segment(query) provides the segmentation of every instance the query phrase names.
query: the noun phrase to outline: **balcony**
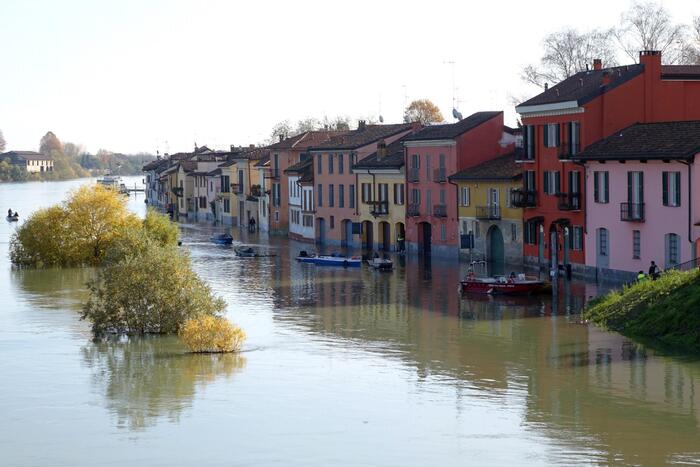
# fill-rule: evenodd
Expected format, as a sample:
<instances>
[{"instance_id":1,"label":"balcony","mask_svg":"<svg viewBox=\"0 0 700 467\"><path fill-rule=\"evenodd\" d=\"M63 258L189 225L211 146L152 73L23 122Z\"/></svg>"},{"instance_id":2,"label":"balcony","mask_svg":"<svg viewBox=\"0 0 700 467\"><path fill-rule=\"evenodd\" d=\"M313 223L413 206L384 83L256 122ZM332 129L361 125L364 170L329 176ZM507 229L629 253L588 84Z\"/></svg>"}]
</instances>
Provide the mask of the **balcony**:
<instances>
[{"instance_id":1,"label":"balcony","mask_svg":"<svg viewBox=\"0 0 700 467\"><path fill-rule=\"evenodd\" d=\"M447 217L447 208L446 204L437 204L433 206L433 216L436 217Z\"/></svg>"},{"instance_id":2,"label":"balcony","mask_svg":"<svg viewBox=\"0 0 700 467\"><path fill-rule=\"evenodd\" d=\"M408 217L416 217L420 216L419 204L410 204L407 206L407 210L406 212Z\"/></svg>"},{"instance_id":3,"label":"balcony","mask_svg":"<svg viewBox=\"0 0 700 467\"><path fill-rule=\"evenodd\" d=\"M644 203L634 203L626 202L620 204L620 220L630 222L645 222L644 207Z\"/></svg>"},{"instance_id":4,"label":"balcony","mask_svg":"<svg viewBox=\"0 0 700 467\"><path fill-rule=\"evenodd\" d=\"M579 211L581 208L581 193L557 193L558 201L558 209L564 211Z\"/></svg>"},{"instance_id":5,"label":"balcony","mask_svg":"<svg viewBox=\"0 0 700 467\"><path fill-rule=\"evenodd\" d=\"M419 168L412 168L408 170L407 180L410 182L418 182L419 180Z\"/></svg>"},{"instance_id":6,"label":"balcony","mask_svg":"<svg viewBox=\"0 0 700 467\"><path fill-rule=\"evenodd\" d=\"M567 142L562 142L558 148L558 158L561 160L570 160L574 156L580 153L580 143L571 144Z\"/></svg>"},{"instance_id":7,"label":"balcony","mask_svg":"<svg viewBox=\"0 0 700 467\"><path fill-rule=\"evenodd\" d=\"M275 179L279 179L280 177L280 169L278 168L270 168L268 172L268 173L265 174L265 178Z\"/></svg>"},{"instance_id":8,"label":"balcony","mask_svg":"<svg viewBox=\"0 0 700 467\"><path fill-rule=\"evenodd\" d=\"M530 152L528 155L528 150L523 147L516 147L515 152L515 156L516 162L535 162L534 152L534 148L530 148Z\"/></svg>"},{"instance_id":9,"label":"balcony","mask_svg":"<svg viewBox=\"0 0 700 467\"><path fill-rule=\"evenodd\" d=\"M433 179L434 183L445 183L447 180L446 173L446 169L443 167L434 170Z\"/></svg>"},{"instance_id":10,"label":"balcony","mask_svg":"<svg viewBox=\"0 0 700 467\"><path fill-rule=\"evenodd\" d=\"M378 201L372 202L372 207L370 212L372 216L376 217L380 216L384 216L388 215L388 201Z\"/></svg>"},{"instance_id":11,"label":"balcony","mask_svg":"<svg viewBox=\"0 0 700 467\"><path fill-rule=\"evenodd\" d=\"M536 207L536 202L537 192L534 190L520 189L516 189L511 192L511 205L515 207L521 208Z\"/></svg>"},{"instance_id":12,"label":"balcony","mask_svg":"<svg viewBox=\"0 0 700 467\"><path fill-rule=\"evenodd\" d=\"M476 206L476 215L477 219L490 220L501 220L501 211L500 206L496 205L491 205L489 206Z\"/></svg>"}]
</instances>

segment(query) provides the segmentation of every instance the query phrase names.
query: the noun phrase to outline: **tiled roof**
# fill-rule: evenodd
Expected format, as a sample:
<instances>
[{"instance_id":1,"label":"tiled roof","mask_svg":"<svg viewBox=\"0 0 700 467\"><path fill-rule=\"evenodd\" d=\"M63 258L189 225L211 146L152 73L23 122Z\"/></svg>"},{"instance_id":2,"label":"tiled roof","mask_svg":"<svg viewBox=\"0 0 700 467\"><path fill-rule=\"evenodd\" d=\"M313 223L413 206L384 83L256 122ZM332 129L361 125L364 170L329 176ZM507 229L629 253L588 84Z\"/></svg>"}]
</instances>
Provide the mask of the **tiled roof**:
<instances>
[{"instance_id":1,"label":"tiled roof","mask_svg":"<svg viewBox=\"0 0 700 467\"><path fill-rule=\"evenodd\" d=\"M506 155L501 156L491 159L480 164L461 171L449 177L450 180L514 180L522 177L522 166L515 162L517 158L514 152Z\"/></svg>"},{"instance_id":2,"label":"tiled roof","mask_svg":"<svg viewBox=\"0 0 700 467\"><path fill-rule=\"evenodd\" d=\"M182 167L183 171L188 172L192 172L196 171L197 167L197 161L185 160L178 163L179 167Z\"/></svg>"},{"instance_id":3,"label":"tiled roof","mask_svg":"<svg viewBox=\"0 0 700 467\"><path fill-rule=\"evenodd\" d=\"M385 156L380 159L377 156L377 151L371 154L356 163L353 167L353 169L371 169L392 168L399 169L404 166L404 147L403 142L404 138L397 140L387 146L387 152Z\"/></svg>"},{"instance_id":4,"label":"tiled roof","mask_svg":"<svg viewBox=\"0 0 700 467\"><path fill-rule=\"evenodd\" d=\"M287 168L284 172L287 173L299 173L303 171L309 166L312 164L313 159L309 158L310 159L303 160Z\"/></svg>"},{"instance_id":5,"label":"tiled roof","mask_svg":"<svg viewBox=\"0 0 700 467\"><path fill-rule=\"evenodd\" d=\"M264 166L269 165L270 159L270 155L268 154L264 156L255 164L255 167L261 168L262 167L266 167Z\"/></svg>"},{"instance_id":6,"label":"tiled roof","mask_svg":"<svg viewBox=\"0 0 700 467\"><path fill-rule=\"evenodd\" d=\"M644 66L640 64L614 67L598 70L591 70L579 72L544 91L536 96L522 103L517 107L550 104L571 101L577 101L578 105L582 105L641 74L644 70ZM602 87L602 81L605 74L609 75L610 81L608 85Z\"/></svg>"},{"instance_id":7,"label":"tiled roof","mask_svg":"<svg viewBox=\"0 0 700 467\"><path fill-rule=\"evenodd\" d=\"M31 151L11 151L0 154L0 156L14 159L33 160L53 160L52 156L45 155L37 152Z\"/></svg>"},{"instance_id":8,"label":"tiled roof","mask_svg":"<svg viewBox=\"0 0 700 467\"><path fill-rule=\"evenodd\" d=\"M299 184L313 184L314 180L313 166L310 164L304 168L299 174L300 176L299 181L298 179Z\"/></svg>"},{"instance_id":9,"label":"tiled roof","mask_svg":"<svg viewBox=\"0 0 700 467\"><path fill-rule=\"evenodd\" d=\"M357 129L338 136L336 136L325 142L308 148L310 151L327 150L350 150L362 147L380 140L411 129L412 124L388 124L386 125L367 125L362 129Z\"/></svg>"},{"instance_id":10,"label":"tiled roof","mask_svg":"<svg viewBox=\"0 0 700 467\"><path fill-rule=\"evenodd\" d=\"M690 159L700 152L700 121L677 121L655 123L635 124L617 132L610 136L590 145L575 158L580 161L613 159L618 160L677 159L681 158Z\"/></svg>"},{"instance_id":11,"label":"tiled roof","mask_svg":"<svg viewBox=\"0 0 700 467\"><path fill-rule=\"evenodd\" d=\"M167 159L156 159L143 166L142 170L145 171L156 170L160 169L164 170L170 163L171 162Z\"/></svg>"},{"instance_id":12,"label":"tiled roof","mask_svg":"<svg viewBox=\"0 0 700 467\"><path fill-rule=\"evenodd\" d=\"M441 140L454 138L502 114L502 111L484 111L482 112L477 112L455 123L451 124L430 125L412 135L409 136L404 140L411 141Z\"/></svg>"},{"instance_id":13,"label":"tiled roof","mask_svg":"<svg viewBox=\"0 0 700 467\"><path fill-rule=\"evenodd\" d=\"M285 139L267 147L272 150L284 150L295 149L302 150L312 146L315 146L325 142L334 137L348 133L348 131L334 130L315 130L313 131L307 131Z\"/></svg>"},{"instance_id":14,"label":"tiled roof","mask_svg":"<svg viewBox=\"0 0 700 467\"><path fill-rule=\"evenodd\" d=\"M222 174L222 172L220 168L217 168L207 173L206 175L211 177L216 176L218 176Z\"/></svg>"},{"instance_id":15,"label":"tiled roof","mask_svg":"<svg viewBox=\"0 0 700 467\"><path fill-rule=\"evenodd\" d=\"M662 65L661 70L661 77L668 79L700 79L700 65Z\"/></svg>"}]
</instances>

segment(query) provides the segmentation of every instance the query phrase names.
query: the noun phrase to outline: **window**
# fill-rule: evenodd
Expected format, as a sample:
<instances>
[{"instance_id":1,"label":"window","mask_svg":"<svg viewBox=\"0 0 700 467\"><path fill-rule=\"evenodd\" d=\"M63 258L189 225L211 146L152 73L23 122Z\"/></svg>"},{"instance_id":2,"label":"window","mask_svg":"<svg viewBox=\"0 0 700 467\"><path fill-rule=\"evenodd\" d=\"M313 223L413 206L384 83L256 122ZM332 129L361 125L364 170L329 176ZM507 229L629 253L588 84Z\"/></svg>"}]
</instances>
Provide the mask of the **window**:
<instances>
[{"instance_id":1,"label":"window","mask_svg":"<svg viewBox=\"0 0 700 467\"><path fill-rule=\"evenodd\" d=\"M536 191L536 172L533 170L529 170L524 172L524 177L523 184L525 191Z\"/></svg>"},{"instance_id":2,"label":"window","mask_svg":"<svg viewBox=\"0 0 700 467\"><path fill-rule=\"evenodd\" d=\"M400 183L401 184L394 184L393 188L394 190L394 204L397 205L403 205L405 202L404 184Z\"/></svg>"},{"instance_id":3,"label":"window","mask_svg":"<svg viewBox=\"0 0 700 467\"><path fill-rule=\"evenodd\" d=\"M444 189L440 189L439 195L440 203L441 204L445 204L446 202L446 194Z\"/></svg>"},{"instance_id":4,"label":"window","mask_svg":"<svg viewBox=\"0 0 700 467\"><path fill-rule=\"evenodd\" d=\"M317 187L317 205L318 207L322 207L323 205L323 191L322 184L318 184Z\"/></svg>"},{"instance_id":5,"label":"window","mask_svg":"<svg viewBox=\"0 0 700 467\"><path fill-rule=\"evenodd\" d=\"M517 240L517 224L513 223L511 225L511 240L512 242L516 242Z\"/></svg>"},{"instance_id":6,"label":"window","mask_svg":"<svg viewBox=\"0 0 700 467\"><path fill-rule=\"evenodd\" d=\"M639 230L633 230L633 259L640 259L641 251L641 234Z\"/></svg>"},{"instance_id":7,"label":"window","mask_svg":"<svg viewBox=\"0 0 700 467\"><path fill-rule=\"evenodd\" d=\"M225 213L230 213L230 199L226 198L224 198L223 203L223 209Z\"/></svg>"},{"instance_id":8,"label":"window","mask_svg":"<svg viewBox=\"0 0 700 467\"><path fill-rule=\"evenodd\" d=\"M598 228L598 243L599 249L598 254L601 256L608 256L608 233L607 229L603 228Z\"/></svg>"},{"instance_id":9,"label":"window","mask_svg":"<svg viewBox=\"0 0 700 467\"><path fill-rule=\"evenodd\" d=\"M681 205L681 172L662 172L663 198L663 206L678 207Z\"/></svg>"},{"instance_id":10,"label":"window","mask_svg":"<svg viewBox=\"0 0 700 467\"><path fill-rule=\"evenodd\" d=\"M431 170L431 159L430 154L426 154L425 157L426 177L427 181L432 179Z\"/></svg>"},{"instance_id":11,"label":"window","mask_svg":"<svg viewBox=\"0 0 700 467\"><path fill-rule=\"evenodd\" d=\"M238 170L238 193L243 193L244 189L244 175L243 170Z\"/></svg>"},{"instance_id":12,"label":"window","mask_svg":"<svg viewBox=\"0 0 700 467\"><path fill-rule=\"evenodd\" d=\"M377 185L378 191L378 201L388 201L388 184L385 183L381 183Z\"/></svg>"},{"instance_id":13,"label":"window","mask_svg":"<svg viewBox=\"0 0 700 467\"><path fill-rule=\"evenodd\" d=\"M330 229L334 229L335 224L334 220L334 216L332 214L330 217Z\"/></svg>"},{"instance_id":14,"label":"window","mask_svg":"<svg viewBox=\"0 0 700 467\"><path fill-rule=\"evenodd\" d=\"M275 222L279 222L279 211L275 211Z\"/></svg>"},{"instance_id":15,"label":"window","mask_svg":"<svg viewBox=\"0 0 700 467\"><path fill-rule=\"evenodd\" d=\"M199 208L202 209L206 209L207 205L206 197L202 196L200 196L199 199Z\"/></svg>"},{"instance_id":16,"label":"window","mask_svg":"<svg viewBox=\"0 0 700 467\"><path fill-rule=\"evenodd\" d=\"M666 268L668 268L679 264L679 253L680 237L676 233L665 234L666 252Z\"/></svg>"},{"instance_id":17,"label":"window","mask_svg":"<svg viewBox=\"0 0 700 467\"><path fill-rule=\"evenodd\" d=\"M328 154L328 174L333 174L333 154Z\"/></svg>"},{"instance_id":18,"label":"window","mask_svg":"<svg viewBox=\"0 0 700 467\"><path fill-rule=\"evenodd\" d=\"M470 187L461 187L460 192L460 205L466 207L470 205Z\"/></svg>"},{"instance_id":19,"label":"window","mask_svg":"<svg viewBox=\"0 0 700 467\"><path fill-rule=\"evenodd\" d=\"M420 168L420 158L418 154L413 154L411 157L411 168L418 169Z\"/></svg>"},{"instance_id":20,"label":"window","mask_svg":"<svg viewBox=\"0 0 700 467\"><path fill-rule=\"evenodd\" d=\"M579 122L572 121L568 123L569 136L568 149L570 155L575 155L579 152L580 144L580 126Z\"/></svg>"},{"instance_id":21,"label":"window","mask_svg":"<svg viewBox=\"0 0 700 467\"><path fill-rule=\"evenodd\" d=\"M506 198L505 203L507 208L511 208L512 206L513 188L507 188L506 193Z\"/></svg>"},{"instance_id":22,"label":"window","mask_svg":"<svg viewBox=\"0 0 700 467\"><path fill-rule=\"evenodd\" d=\"M543 178L544 192L549 195L555 195L560 193L561 182L560 181L560 171L545 171L543 174L544 180Z\"/></svg>"},{"instance_id":23,"label":"window","mask_svg":"<svg viewBox=\"0 0 700 467\"><path fill-rule=\"evenodd\" d=\"M334 186L333 184L329 184L328 189L328 207L334 207Z\"/></svg>"},{"instance_id":24,"label":"window","mask_svg":"<svg viewBox=\"0 0 700 467\"><path fill-rule=\"evenodd\" d=\"M426 193L426 203L427 213L428 215L432 215L433 210L432 203L432 196L431 190L427 190Z\"/></svg>"},{"instance_id":25,"label":"window","mask_svg":"<svg viewBox=\"0 0 700 467\"><path fill-rule=\"evenodd\" d=\"M355 208L355 185L350 183L349 188L349 208Z\"/></svg>"},{"instance_id":26,"label":"window","mask_svg":"<svg viewBox=\"0 0 700 467\"><path fill-rule=\"evenodd\" d=\"M572 237L571 246L572 250L580 251L583 250L583 237L584 239L583 230L583 226L573 226L572 231Z\"/></svg>"},{"instance_id":27,"label":"window","mask_svg":"<svg viewBox=\"0 0 700 467\"><path fill-rule=\"evenodd\" d=\"M440 233L440 237L441 241L445 241L446 239L446 226L445 224L441 224Z\"/></svg>"},{"instance_id":28,"label":"window","mask_svg":"<svg viewBox=\"0 0 700 467\"><path fill-rule=\"evenodd\" d=\"M545 124L543 128L544 146L550 148L559 147L560 132L559 124Z\"/></svg>"},{"instance_id":29,"label":"window","mask_svg":"<svg viewBox=\"0 0 700 467\"><path fill-rule=\"evenodd\" d=\"M343 154L339 154L337 155L338 159L338 172L339 174L343 174L344 172L344 165Z\"/></svg>"},{"instance_id":30,"label":"window","mask_svg":"<svg viewBox=\"0 0 700 467\"><path fill-rule=\"evenodd\" d=\"M416 188L415 188L411 190L411 203L416 205L420 205L420 190Z\"/></svg>"},{"instance_id":31,"label":"window","mask_svg":"<svg viewBox=\"0 0 700 467\"><path fill-rule=\"evenodd\" d=\"M594 201L598 203L609 203L609 172L605 171L594 171Z\"/></svg>"},{"instance_id":32,"label":"window","mask_svg":"<svg viewBox=\"0 0 700 467\"><path fill-rule=\"evenodd\" d=\"M363 183L361 184L362 192L362 199L363 203L367 204L372 201L372 187L370 183Z\"/></svg>"},{"instance_id":33,"label":"window","mask_svg":"<svg viewBox=\"0 0 700 467\"><path fill-rule=\"evenodd\" d=\"M344 202L344 184L343 186L342 184L338 186L338 207L343 208L345 203Z\"/></svg>"},{"instance_id":34,"label":"window","mask_svg":"<svg viewBox=\"0 0 700 467\"><path fill-rule=\"evenodd\" d=\"M644 201L644 187L643 172L639 171L631 171L627 173L628 175L628 202L635 204L642 204Z\"/></svg>"},{"instance_id":35,"label":"window","mask_svg":"<svg viewBox=\"0 0 700 467\"><path fill-rule=\"evenodd\" d=\"M474 238L480 238L480 223L477 221L473 221L473 228Z\"/></svg>"},{"instance_id":36,"label":"window","mask_svg":"<svg viewBox=\"0 0 700 467\"><path fill-rule=\"evenodd\" d=\"M526 244L536 244L537 240L538 224L535 222L526 222L524 225L524 240Z\"/></svg>"},{"instance_id":37,"label":"window","mask_svg":"<svg viewBox=\"0 0 700 467\"><path fill-rule=\"evenodd\" d=\"M221 178L221 191L225 193L231 192L230 191L230 177L227 175L222 175Z\"/></svg>"},{"instance_id":38,"label":"window","mask_svg":"<svg viewBox=\"0 0 700 467\"><path fill-rule=\"evenodd\" d=\"M279 207L281 204L281 188L279 183L273 183L272 188L272 205L275 207Z\"/></svg>"},{"instance_id":39,"label":"window","mask_svg":"<svg viewBox=\"0 0 700 467\"><path fill-rule=\"evenodd\" d=\"M317 173L320 174L322 173L322 155L320 154L318 155L317 164Z\"/></svg>"}]
</instances>

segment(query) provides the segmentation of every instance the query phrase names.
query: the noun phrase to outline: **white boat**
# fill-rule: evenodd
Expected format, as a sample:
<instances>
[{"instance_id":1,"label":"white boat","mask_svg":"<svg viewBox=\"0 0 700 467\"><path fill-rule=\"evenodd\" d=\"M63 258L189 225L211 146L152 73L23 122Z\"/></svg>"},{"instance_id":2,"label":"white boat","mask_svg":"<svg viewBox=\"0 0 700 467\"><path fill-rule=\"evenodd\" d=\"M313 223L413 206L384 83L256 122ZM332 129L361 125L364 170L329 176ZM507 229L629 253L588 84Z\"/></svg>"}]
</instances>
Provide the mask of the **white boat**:
<instances>
[{"instance_id":1,"label":"white boat","mask_svg":"<svg viewBox=\"0 0 700 467\"><path fill-rule=\"evenodd\" d=\"M362 263L362 259L359 257L346 257L339 254L325 255L317 256L308 254L303 250L296 259L300 262L312 263L317 265L351 267L360 267Z\"/></svg>"},{"instance_id":2,"label":"white boat","mask_svg":"<svg viewBox=\"0 0 700 467\"><path fill-rule=\"evenodd\" d=\"M103 177L98 179L97 183L103 186L108 187L114 189L123 194L129 194L125 184L122 181L121 177L109 174L105 174Z\"/></svg>"},{"instance_id":3,"label":"white boat","mask_svg":"<svg viewBox=\"0 0 700 467\"><path fill-rule=\"evenodd\" d=\"M371 267L377 270L384 271L391 271L393 268L393 261L389 259L385 258L373 258L367 260L367 264Z\"/></svg>"}]
</instances>

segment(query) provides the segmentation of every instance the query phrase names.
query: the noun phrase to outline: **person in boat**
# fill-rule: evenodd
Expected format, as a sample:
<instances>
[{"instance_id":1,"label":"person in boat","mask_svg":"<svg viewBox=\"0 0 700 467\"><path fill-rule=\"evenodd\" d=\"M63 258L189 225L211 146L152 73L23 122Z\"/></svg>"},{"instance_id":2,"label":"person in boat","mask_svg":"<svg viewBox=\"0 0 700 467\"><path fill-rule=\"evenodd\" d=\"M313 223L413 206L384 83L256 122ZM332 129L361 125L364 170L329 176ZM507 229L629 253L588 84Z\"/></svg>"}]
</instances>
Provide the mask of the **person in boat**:
<instances>
[{"instance_id":1,"label":"person in boat","mask_svg":"<svg viewBox=\"0 0 700 467\"><path fill-rule=\"evenodd\" d=\"M13 213L12 209L8 209L8 213L7 216L9 217L13 217Z\"/></svg>"},{"instance_id":2,"label":"person in boat","mask_svg":"<svg viewBox=\"0 0 700 467\"><path fill-rule=\"evenodd\" d=\"M651 261L651 263L648 272L648 276L653 280L657 280L660 276L660 269L656 263L654 262L656 261Z\"/></svg>"},{"instance_id":3,"label":"person in boat","mask_svg":"<svg viewBox=\"0 0 700 467\"><path fill-rule=\"evenodd\" d=\"M509 276L508 281L508 282L512 283L515 282L516 279L516 275L514 271L512 271Z\"/></svg>"},{"instance_id":4,"label":"person in boat","mask_svg":"<svg viewBox=\"0 0 700 467\"><path fill-rule=\"evenodd\" d=\"M642 282L646 282L648 278L644 272L645 271L640 270L638 273L637 278L637 282L642 283Z\"/></svg>"}]
</instances>

